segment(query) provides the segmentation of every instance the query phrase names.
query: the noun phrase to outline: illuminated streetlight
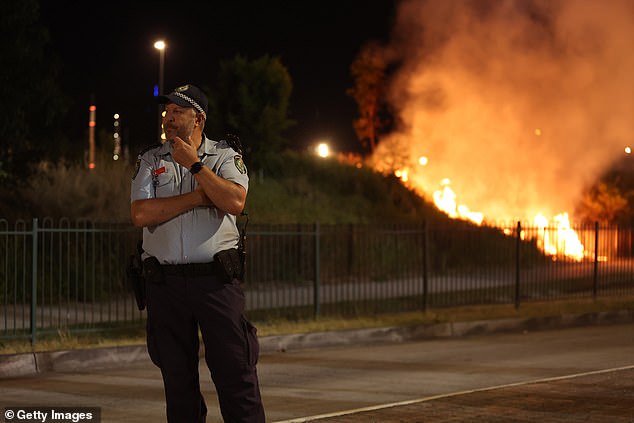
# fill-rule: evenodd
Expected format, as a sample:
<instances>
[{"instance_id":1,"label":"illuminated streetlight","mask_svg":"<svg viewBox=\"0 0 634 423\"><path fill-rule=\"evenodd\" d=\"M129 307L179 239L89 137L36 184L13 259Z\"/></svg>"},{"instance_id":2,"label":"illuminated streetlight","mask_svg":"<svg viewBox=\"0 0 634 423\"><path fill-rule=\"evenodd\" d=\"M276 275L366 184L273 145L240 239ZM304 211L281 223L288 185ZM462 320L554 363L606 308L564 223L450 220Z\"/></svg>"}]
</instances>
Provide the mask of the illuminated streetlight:
<instances>
[{"instance_id":1,"label":"illuminated streetlight","mask_svg":"<svg viewBox=\"0 0 634 423\"><path fill-rule=\"evenodd\" d=\"M319 143L316 148L316 152L319 157L325 158L329 156L330 154L329 148L328 144L324 143Z\"/></svg>"},{"instance_id":2,"label":"illuminated streetlight","mask_svg":"<svg viewBox=\"0 0 634 423\"><path fill-rule=\"evenodd\" d=\"M159 96L163 95L164 75L164 67L165 55L166 43L162 40L158 40L154 43L154 47L159 51L159 79L158 94ZM162 107L159 103L158 110L158 135L160 139L162 134L162 121L161 117Z\"/></svg>"},{"instance_id":3,"label":"illuminated streetlight","mask_svg":"<svg viewBox=\"0 0 634 423\"><path fill-rule=\"evenodd\" d=\"M631 147L627 146L626 146L624 150L626 154L629 154L627 155L631 154L632 150Z\"/></svg>"},{"instance_id":4,"label":"illuminated streetlight","mask_svg":"<svg viewBox=\"0 0 634 423\"><path fill-rule=\"evenodd\" d=\"M163 96L164 69L164 65L165 55L166 44L163 40L159 40L154 43L154 47L159 51L159 90L158 94Z\"/></svg>"}]
</instances>

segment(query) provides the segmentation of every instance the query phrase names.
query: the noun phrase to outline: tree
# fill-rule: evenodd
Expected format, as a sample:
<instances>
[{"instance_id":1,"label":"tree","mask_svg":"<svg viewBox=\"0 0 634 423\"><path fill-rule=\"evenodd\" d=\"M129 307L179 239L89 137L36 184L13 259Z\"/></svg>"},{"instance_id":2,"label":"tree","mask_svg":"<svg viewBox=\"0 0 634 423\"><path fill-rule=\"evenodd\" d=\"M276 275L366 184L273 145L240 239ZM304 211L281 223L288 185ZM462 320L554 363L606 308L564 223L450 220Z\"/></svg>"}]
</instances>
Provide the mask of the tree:
<instances>
[{"instance_id":1,"label":"tree","mask_svg":"<svg viewBox=\"0 0 634 423\"><path fill-rule=\"evenodd\" d=\"M230 132L236 134L241 138L245 153L245 160L251 165L258 167L263 164L268 154L279 152L287 145L282 133L294 123L287 116L290 96L292 91L292 83L288 71L278 58L273 58L266 55L251 62L242 56L238 55L231 60L225 61L220 64L217 89L211 97L210 115L208 125L211 132L220 136Z\"/></svg>"},{"instance_id":2,"label":"tree","mask_svg":"<svg viewBox=\"0 0 634 423\"><path fill-rule=\"evenodd\" d=\"M29 171L29 164L39 160L55 150L55 143L51 142L51 132L65 112L64 101L55 81L57 72L54 58L47 50L49 37L47 29L39 22L39 3L35 0L4 0L0 17L0 33L4 42L0 44L0 56L3 62L0 72L0 132L0 178L17 179Z\"/></svg>"},{"instance_id":3,"label":"tree","mask_svg":"<svg viewBox=\"0 0 634 423\"><path fill-rule=\"evenodd\" d=\"M614 223L625 218L631 217L627 199L621 193L618 187L602 181L597 184L584 194L579 205L576 213L584 222L591 223L595 222L606 223Z\"/></svg>"},{"instance_id":4,"label":"tree","mask_svg":"<svg viewBox=\"0 0 634 423\"><path fill-rule=\"evenodd\" d=\"M372 153L377 146L379 134L386 128L389 122L385 97L385 77L386 67L381 50L377 44L369 44L361 50L350 67L351 74L354 79L354 86L346 92L356 101L360 117L354 121L353 125L356 134L363 147Z\"/></svg>"}]
</instances>

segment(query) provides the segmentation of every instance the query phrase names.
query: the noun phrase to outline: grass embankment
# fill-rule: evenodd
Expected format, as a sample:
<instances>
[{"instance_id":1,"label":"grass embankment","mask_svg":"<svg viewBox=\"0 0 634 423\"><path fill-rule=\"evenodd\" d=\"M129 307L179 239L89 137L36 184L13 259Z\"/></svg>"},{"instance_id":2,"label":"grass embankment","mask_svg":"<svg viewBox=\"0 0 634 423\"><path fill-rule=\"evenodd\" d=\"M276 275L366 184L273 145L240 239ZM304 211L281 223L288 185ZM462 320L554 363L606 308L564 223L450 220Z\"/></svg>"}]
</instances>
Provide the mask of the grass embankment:
<instances>
[{"instance_id":1,"label":"grass embankment","mask_svg":"<svg viewBox=\"0 0 634 423\"><path fill-rule=\"evenodd\" d=\"M333 159L324 160L311 155L288 152L270 157L264 168L249 171L250 184L246 207L251 222L256 224L343 223L399 223L420 222L424 219L447 221L447 216L438 211L434 206L405 187L393 176L386 177L371 170L342 164ZM80 164L42 163L36 173L18 187L0 188L0 219L14 220L49 217L53 218L86 219L110 223L130 222L130 183L134 170L132 164L104 159L103 164L90 171Z\"/></svg>"},{"instance_id":2,"label":"grass embankment","mask_svg":"<svg viewBox=\"0 0 634 423\"><path fill-rule=\"evenodd\" d=\"M532 318L557 316L569 314L582 314L609 311L634 310L634 297L602 298L595 301L591 299L580 299L572 301L558 301L522 304L518 310L512 305L478 305L427 310L427 312L412 312L342 318L332 317L313 320L295 321L282 320L257 322L259 337L303 333L385 327L399 327L425 325L450 322L490 320L513 318ZM72 333L60 331L55 334L40 335L34 349L28 340L12 340L0 342L0 354L9 354L39 351L53 351L86 348L97 348L145 344L145 332L143 327L113 329L97 332Z\"/></svg>"}]
</instances>

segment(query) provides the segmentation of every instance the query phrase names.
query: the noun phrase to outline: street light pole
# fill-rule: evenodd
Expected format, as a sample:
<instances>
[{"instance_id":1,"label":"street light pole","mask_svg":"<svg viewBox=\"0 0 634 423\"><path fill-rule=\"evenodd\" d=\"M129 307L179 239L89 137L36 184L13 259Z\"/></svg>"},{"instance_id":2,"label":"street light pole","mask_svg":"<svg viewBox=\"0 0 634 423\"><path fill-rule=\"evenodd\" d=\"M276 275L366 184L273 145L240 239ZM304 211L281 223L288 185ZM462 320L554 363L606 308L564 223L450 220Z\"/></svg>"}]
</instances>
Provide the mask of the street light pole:
<instances>
[{"instance_id":1,"label":"street light pole","mask_svg":"<svg viewBox=\"0 0 634 423\"><path fill-rule=\"evenodd\" d=\"M159 51L159 79L158 94L159 96L163 95L164 77L164 71L165 51L166 45L163 40L159 40L154 43L154 47ZM158 137L162 142L162 135L163 134L162 127L162 112L163 107L159 103L158 108Z\"/></svg>"}]
</instances>

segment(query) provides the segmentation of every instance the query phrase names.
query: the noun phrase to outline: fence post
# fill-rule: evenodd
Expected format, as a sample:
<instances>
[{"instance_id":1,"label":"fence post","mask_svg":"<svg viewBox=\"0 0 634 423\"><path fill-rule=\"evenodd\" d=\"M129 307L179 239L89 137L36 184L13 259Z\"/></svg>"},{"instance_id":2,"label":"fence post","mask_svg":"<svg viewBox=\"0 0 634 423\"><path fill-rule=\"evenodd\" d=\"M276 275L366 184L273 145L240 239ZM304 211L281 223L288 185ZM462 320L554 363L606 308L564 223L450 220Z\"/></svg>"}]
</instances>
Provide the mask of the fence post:
<instances>
[{"instance_id":1,"label":"fence post","mask_svg":"<svg viewBox=\"0 0 634 423\"><path fill-rule=\"evenodd\" d=\"M521 236L521 224L518 220L517 227L516 250L516 257L515 291L515 308L518 309L520 305L520 258Z\"/></svg>"},{"instance_id":2,"label":"fence post","mask_svg":"<svg viewBox=\"0 0 634 423\"><path fill-rule=\"evenodd\" d=\"M598 245L599 237L599 225L598 221L595 221L595 247L594 262L593 285L593 300L595 300L596 302L598 287L598 253L599 243Z\"/></svg>"},{"instance_id":3,"label":"fence post","mask_svg":"<svg viewBox=\"0 0 634 423\"><path fill-rule=\"evenodd\" d=\"M314 227L315 245L314 243L315 253L315 261L314 266L315 266L314 289L313 295L314 311L314 318L317 319L320 314L320 272L320 227L319 223L315 223Z\"/></svg>"},{"instance_id":4,"label":"fence post","mask_svg":"<svg viewBox=\"0 0 634 423\"><path fill-rule=\"evenodd\" d=\"M30 315L31 343L34 347L36 343L37 324L36 320L37 298L37 288L38 266L38 218L33 218L32 239L32 268L31 291L31 306Z\"/></svg>"},{"instance_id":5,"label":"fence post","mask_svg":"<svg viewBox=\"0 0 634 423\"><path fill-rule=\"evenodd\" d=\"M423 311L426 312L428 307L428 252L428 225L426 220L424 220L423 225L423 288Z\"/></svg>"}]
</instances>

